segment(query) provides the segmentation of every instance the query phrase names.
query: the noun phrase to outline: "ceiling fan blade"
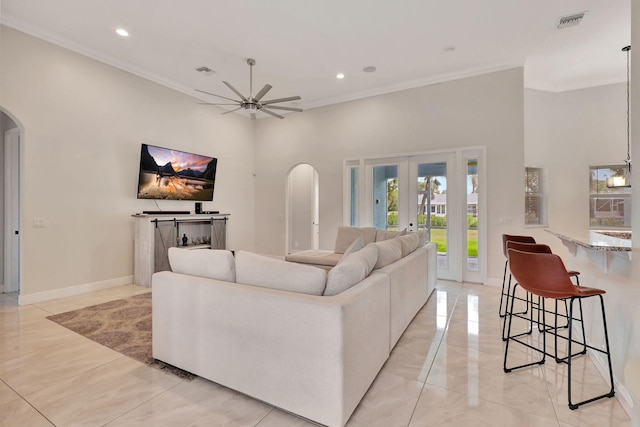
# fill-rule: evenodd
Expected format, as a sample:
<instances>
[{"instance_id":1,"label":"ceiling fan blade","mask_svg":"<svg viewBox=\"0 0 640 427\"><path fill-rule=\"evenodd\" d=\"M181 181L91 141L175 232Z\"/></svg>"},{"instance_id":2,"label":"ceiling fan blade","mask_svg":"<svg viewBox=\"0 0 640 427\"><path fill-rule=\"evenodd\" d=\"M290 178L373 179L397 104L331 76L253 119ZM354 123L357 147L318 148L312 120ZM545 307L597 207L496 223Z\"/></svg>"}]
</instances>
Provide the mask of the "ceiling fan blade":
<instances>
[{"instance_id":1,"label":"ceiling fan blade","mask_svg":"<svg viewBox=\"0 0 640 427\"><path fill-rule=\"evenodd\" d=\"M247 98L244 96L236 89L229 83L225 81L222 82L237 95L244 101L247 101Z\"/></svg>"},{"instance_id":2,"label":"ceiling fan blade","mask_svg":"<svg viewBox=\"0 0 640 427\"><path fill-rule=\"evenodd\" d=\"M250 113L251 120L256 120L256 114L254 113Z\"/></svg>"},{"instance_id":3,"label":"ceiling fan blade","mask_svg":"<svg viewBox=\"0 0 640 427\"><path fill-rule=\"evenodd\" d=\"M238 103L241 102L224 96L223 96L215 94L205 91L197 89L195 89L196 91L210 95L221 98Z\"/></svg>"},{"instance_id":4,"label":"ceiling fan blade","mask_svg":"<svg viewBox=\"0 0 640 427\"><path fill-rule=\"evenodd\" d=\"M282 116L271 111L263 107L263 108L259 110L261 111L275 117L280 119L284 119L284 116Z\"/></svg>"},{"instance_id":5,"label":"ceiling fan blade","mask_svg":"<svg viewBox=\"0 0 640 427\"><path fill-rule=\"evenodd\" d=\"M240 107L230 110L227 111L221 114L223 115L231 113L241 109L243 107Z\"/></svg>"},{"instance_id":6,"label":"ceiling fan blade","mask_svg":"<svg viewBox=\"0 0 640 427\"><path fill-rule=\"evenodd\" d=\"M299 112L303 112L303 109L300 108L288 107L281 106L269 105L268 109L274 109L290 111Z\"/></svg>"},{"instance_id":7,"label":"ceiling fan blade","mask_svg":"<svg viewBox=\"0 0 640 427\"><path fill-rule=\"evenodd\" d=\"M229 106L227 105L235 105L235 106L239 105L239 102L231 104L232 103L208 103L202 102L197 104L202 105L212 105L216 106L223 105Z\"/></svg>"},{"instance_id":8,"label":"ceiling fan blade","mask_svg":"<svg viewBox=\"0 0 640 427\"><path fill-rule=\"evenodd\" d=\"M258 92L254 98L255 101L260 101L261 98L271 89L272 89L272 86L268 84L264 84L266 85Z\"/></svg>"},{"instance_id":9,"label":"ceiling fan blade","mask_svg":"<svg viewBox=\"0 0 640 427\"><path fill-rule=\"evenodd\" d=\"M266 105L275 103L291 101L299 100L303 99L299 96L294 96L290 97L275 99L262 102L261 103L262 105Z\"/></svg>"}]
</instances>

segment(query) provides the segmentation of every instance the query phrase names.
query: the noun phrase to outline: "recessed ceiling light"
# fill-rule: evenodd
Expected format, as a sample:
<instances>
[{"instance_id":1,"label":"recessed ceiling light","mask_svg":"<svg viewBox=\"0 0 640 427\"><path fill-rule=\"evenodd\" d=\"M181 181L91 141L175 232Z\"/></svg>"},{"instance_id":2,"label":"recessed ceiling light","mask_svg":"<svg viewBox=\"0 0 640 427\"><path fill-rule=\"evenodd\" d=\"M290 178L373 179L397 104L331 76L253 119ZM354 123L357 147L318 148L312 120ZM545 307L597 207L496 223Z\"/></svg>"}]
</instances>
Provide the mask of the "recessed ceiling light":
<instances>
[{"instance_id":1,"label":"recessed ceiling light","mask_svg":"<svg viewBox=\"0 0 640 427\"><path fill-rule=\"evenodd\" d=\"M346 76L342 73L338 73L336 76L336 78L341 79L342 79Z\"/></svg>"},{"instance_id":2,"label":"recessed ceiling light","mask_svg":"<svg viewBox=\"0 0 640 427\"><path fill-rule=\"evenodd\" d=\"M446 53L455 51L455 47L453 46L448 46L443 49L444 53L445 51Z\"/></svg>"},{"instance_id":3,"label":"recessed ceiling light","mask_svg":"<svg viewBox=\"0 0 640 427\"><path fill-rule=\"evenodd\" d=\"M129 35L128 31L124 30L126 29L118 28L116 31L117 34L123 37L128 37Z\"/></svg>"},{"instance_id":4,"label":"recessed ceiling light","mask_svg":"<svg viewBox=\"0 0 640 427\"><path fill-rule=\"evenodd\" d=\"M378 69L374 66L367 66L363 68L363 71L369 73L375 72Z\"/></svg>"}]
</instances>

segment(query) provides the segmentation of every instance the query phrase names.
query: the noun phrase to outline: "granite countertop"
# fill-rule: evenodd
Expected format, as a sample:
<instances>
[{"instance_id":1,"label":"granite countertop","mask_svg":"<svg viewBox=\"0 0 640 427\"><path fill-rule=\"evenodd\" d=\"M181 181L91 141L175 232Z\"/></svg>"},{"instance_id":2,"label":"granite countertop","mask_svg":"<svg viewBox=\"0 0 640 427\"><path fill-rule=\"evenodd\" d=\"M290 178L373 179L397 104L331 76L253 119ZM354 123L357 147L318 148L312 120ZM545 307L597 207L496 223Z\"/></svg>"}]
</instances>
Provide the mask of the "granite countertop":
<instances>
[{"instance_id":1,"label":"granite countertop","mask_svg":"<svg viewBox=\"0 0 640 427\"><path fill-rule=\"evenodd\" d=\"M631 251L631 232L625 232L606 230L599 231L591 230L580 233L560 233L546 228L547 232L559 238L576 244L585 248L602 251L621 252L627 252Z\"/></svg>"}]
</instances>

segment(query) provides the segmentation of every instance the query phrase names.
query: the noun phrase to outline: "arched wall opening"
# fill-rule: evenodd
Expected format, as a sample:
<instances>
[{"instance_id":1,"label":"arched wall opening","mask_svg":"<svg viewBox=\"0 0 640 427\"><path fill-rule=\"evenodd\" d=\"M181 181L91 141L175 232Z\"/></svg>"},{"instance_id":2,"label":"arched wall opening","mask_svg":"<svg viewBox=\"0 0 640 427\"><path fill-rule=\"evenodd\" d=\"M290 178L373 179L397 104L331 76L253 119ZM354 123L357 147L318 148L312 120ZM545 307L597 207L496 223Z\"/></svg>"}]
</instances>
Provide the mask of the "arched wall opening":
<instances>
[{"instance_id":1,"label":"arched wall opening","mask_svg":"<svg viewBox=\"0 0 640 427\"><path fill-rule=\"evenodd\" d=\"M292 167L287 174L286 185L286 244L286 253L297 252L312 249L318 249L319 235L319 176L315 168L309 164L303 163Z\"/></svg>"},{"instance_id":2,"label":"arched wall opening","mask_svg":"<svg viewBox=\"0 0 640 427\"><path fill-rule=\"evenodd\" d=\"M2 280L0 291L5 293L20 292L21 288L21 214L22 210L21 203L21 148L23 132L20 122L8 111L0 106L0 140L2 148L0 152L0 165L2 165L2 173L0 173L0 199L2 203L0 210L0 234L2 238L2 244L0 244L0 276Z\"/></svg>"}]
</instances>

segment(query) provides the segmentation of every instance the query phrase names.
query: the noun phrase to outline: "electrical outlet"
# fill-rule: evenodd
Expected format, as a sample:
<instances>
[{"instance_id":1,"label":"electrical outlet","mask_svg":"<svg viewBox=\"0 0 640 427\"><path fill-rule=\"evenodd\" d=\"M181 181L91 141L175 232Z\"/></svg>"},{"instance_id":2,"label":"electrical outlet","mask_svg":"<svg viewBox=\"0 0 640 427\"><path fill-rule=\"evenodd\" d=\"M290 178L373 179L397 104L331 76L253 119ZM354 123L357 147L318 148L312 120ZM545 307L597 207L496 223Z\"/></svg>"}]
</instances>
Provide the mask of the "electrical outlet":
<instances>
[{"instance_id":1,"label":"electrical outlet","mask_svg":"<svg viewBox=\"0 0 640 427\"><path fill-rule=\"evenodd\" d=\"M45 226L45 220L42 218L33 218L33 228L44 228Z\"/></svg>"},{"instance_id":2,"label":"electrical outlet","mask_svg":"<svg viewBox=\"0 0 640 427\"><path fill-rule=\"evenodd\" d=\"M84 278L88 278L87 279L91 277L91 269L87 268L86 270L85 268L84 274Z\"/></svg>"}]
</instances>

